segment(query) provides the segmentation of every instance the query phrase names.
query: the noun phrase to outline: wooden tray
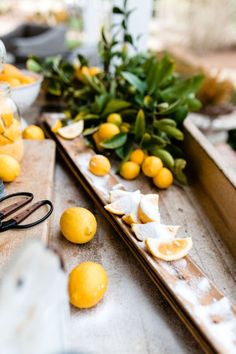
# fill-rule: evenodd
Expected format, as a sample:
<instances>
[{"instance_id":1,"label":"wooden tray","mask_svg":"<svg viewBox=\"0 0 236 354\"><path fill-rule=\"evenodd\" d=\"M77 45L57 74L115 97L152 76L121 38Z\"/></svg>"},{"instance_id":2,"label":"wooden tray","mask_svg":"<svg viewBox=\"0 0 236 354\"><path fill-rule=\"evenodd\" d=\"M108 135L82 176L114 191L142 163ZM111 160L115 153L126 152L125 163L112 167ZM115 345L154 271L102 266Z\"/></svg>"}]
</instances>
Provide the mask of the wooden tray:
<instances>
[{"instance_id":1,"label":"wooden tray","mask_svg":"<svg viewBox=\"0 0 236 354\"><path fill-rule=\"evenodd\" d=\"M72 141L66 141L51 132L51 120L48 116L44 122L45 129L55 140L61 155L86 191L98 206L105 217L113 226L117 233L124 241L147 272L158 288L206 352L230 353L236 351L236 332L232 329L236 324L236 310L225 296L219 292L213 284L206 277L200 268L188 256L184 259L170 263L159 261L148 254L142 242L137 241L129 227L124 224L120 218L107 212L104 207L108 200L108 193L111 188L120 183L121 180L112 174L104 177L97 177L91 174L87 168L89 160L94 152L86 147L82 138L78 138ZM197 237L198 230L191 230L191 221L195 219L195 226L197 227L196 219L193 206L191 210L186 209L185 195L190 192L190 187L182 188L174 186L167 191L160 193L160 207L162 218L165 223L174 223L171 215L178 214L178 223L184 226L186 232ZM144 193L152 192L152 188L143 177L134 182L126 182L122 180L123 185L132 190L139 188ZM229 338L230 331L234 331ZM188 140L192 134L189 132Z\"/></svg>"},{"instance_id":2,"label":"wooden tray","mask_svg":"<svg viewBox=\"0 0 236 354\"><path fill-rule=\"evenodd\" d=\"M24 141L25 152L23 160L21 164L21 175L13 182L5 185L7 194L24 191L34 193L34 201L45 199L52 199L52 193L55 159L55 142L49 139L41 141ZM25 240L38 238L43 240L46 244L47 240L50 222L50 217L49 219L35 227L23 230L9 230L0 234L0 248L1 252L0 263L0 273L1 273L4 265L15 251ZM34 214L27 220L34 220L46 211L42 208Z\"/></svg>"}]
</instances>

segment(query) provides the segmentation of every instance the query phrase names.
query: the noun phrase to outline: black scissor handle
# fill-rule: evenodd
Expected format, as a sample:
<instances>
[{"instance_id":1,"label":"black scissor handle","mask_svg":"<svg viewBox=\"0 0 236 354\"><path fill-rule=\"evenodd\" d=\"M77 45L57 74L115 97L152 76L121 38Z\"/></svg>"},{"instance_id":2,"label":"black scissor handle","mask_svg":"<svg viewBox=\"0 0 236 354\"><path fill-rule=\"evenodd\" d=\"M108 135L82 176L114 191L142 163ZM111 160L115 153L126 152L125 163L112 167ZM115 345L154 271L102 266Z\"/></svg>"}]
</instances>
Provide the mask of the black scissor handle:
<instances>
[{"instance_id":1,"label":"black scissor handle","mask_svg":"<svg viewBox=\"0 0 236 354\"><path fill-rule=\"evenodd\" d=\"M24 229L32 227L37 225L44 221L52 214L53 210L53 206L51 201L47 200L43 200L34 204L23 211L19 214L15 216L12 220L16 221L17 224L14 226L12 226L16 229ZM49 206L49 210L46 215L45 215L40 219L36 221L29 224L21 225L19 224L35 211L44 205L48 205Z\"/></svg>"},{"instance_id":2,"label":"black scissor handle","mask_svg":"<svg viewBox=\"0 0 236 354\"><path fill-rule=\"evenodd\" d=\"M32 201L34 197L32 193L28 192L19 192L17 193L11 194L4 197L0 198L0 203L8 199L12 199L10 198L21 196L19 197L24 197L23 199L16 202L0 210L0 220L8 216L22 207Z\"/></svg>"},{"instance_id":3,"label":"black scissor handle","mask_svg":"<svg viewBox=\"0 0 236 354\"><path fill-rule=\"evenodd\" d=\"M10 229L24 229L29 228L35 226L39 224L45 220L52 214L53 210L53 206L50 200L42 200L25 209L20 213L15 216L11 219L4 222L0 222L0 232L2 232L6 231ZM49 206L49 210L46 215L45 215L40 219L36 221L29 224L21 225L19 224L35 211L44 205L48 205Z\"/></svg>"}]
</instances>

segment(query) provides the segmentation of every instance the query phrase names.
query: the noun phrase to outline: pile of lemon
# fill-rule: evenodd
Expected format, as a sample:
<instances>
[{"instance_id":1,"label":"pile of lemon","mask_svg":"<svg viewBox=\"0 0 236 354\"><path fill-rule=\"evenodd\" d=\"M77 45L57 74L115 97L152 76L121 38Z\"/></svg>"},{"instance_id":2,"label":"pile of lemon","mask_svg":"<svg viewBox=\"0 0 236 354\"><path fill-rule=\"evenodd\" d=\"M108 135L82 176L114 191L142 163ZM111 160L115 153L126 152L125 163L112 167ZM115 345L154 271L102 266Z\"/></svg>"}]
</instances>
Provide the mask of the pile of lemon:
<instances>
[{"instance_id":1,"label":"pile of lemon","mask_svg":"<svg viewBox=\"0 0 236 354\"><path fill-rule=\"evenodd\" d=\"M0 156L0 179L4 182L12 182L20 175L21 169L20 164L15 157L11 156L7 149L1 149L1 147L7 146L9 144L13 144L21 136L20 125L19 121L15 119L13 113L8 113L6 114L2 114L0 118L0 151L1 151ZM30 125L23 131L22 135L24 139L33 140L41 140L46 139L43 130L39 127L35 125Z\"/></svg>"},{"instance_id":2,"label":"pile of lemon","mask_svg":"<svg viewBox=\"0 0 236 354\"><path fill-rule=\"evenodd\" d=\"M70 272L68 286L70 303L78 308L91 308L101 301L107 289L108 281L106 272L102 266L95 262L88 261L82 263L77 266ZM62 233L67 240L75 244L83 244L92 240L96 234L97 228L97 222L95 216L90 211L85 208L79 207L73 207L65 210L62 215L60 221L60 228Z\"/></svg>"},{"instance_id":3,"label":"pile of lemon","mask_svg":"<svg viewBox=\"0 0 236 354\"><path fill-rule=\"evenodd\" d=\"M155 185L160 189L166 189L172 184L174 179L172 172L168 168L164 167L161 158L154 156L147 156L143 150L138 148L131 153L129 160L122 164L120 170L120 174L124 179L131 180L137 178L141 170L147 176L152 178ZM101 143L105 140L110 139L121 132L128 132L130 126L128 123L122 122L122 118L120 114L114 113L107 116L107 122L100 125L97 131L92 135L97 148L101 152L103 149ZM95 155L90 161L89 169L94 175L102 176L110 172L110 162L104 155Z\"/></svg>"},{"instance_id":4,"label":"pile of lemon","mask_svg":"<svg viewBox=\"0 0 236 354\"><path fill-rule=\"evenodd\" d=\"M37 80L33 77L28 75L26 75L20 70L14 66L10 64L5 64L3 68L2 72L0 72L0 81L6 82L13 88L20 86L34 83Z\"/></svg>"}]
</instances>

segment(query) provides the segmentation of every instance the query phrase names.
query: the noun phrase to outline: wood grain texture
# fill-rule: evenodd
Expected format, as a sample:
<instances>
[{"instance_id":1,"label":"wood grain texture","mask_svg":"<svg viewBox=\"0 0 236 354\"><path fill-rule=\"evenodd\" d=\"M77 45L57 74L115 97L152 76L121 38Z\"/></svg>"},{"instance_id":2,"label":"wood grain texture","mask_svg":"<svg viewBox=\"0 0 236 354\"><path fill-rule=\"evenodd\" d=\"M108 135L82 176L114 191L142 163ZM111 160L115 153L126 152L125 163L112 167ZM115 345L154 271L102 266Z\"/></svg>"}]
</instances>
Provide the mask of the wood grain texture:
<instances>
[{"instance_id":1,"label":"wood grain texture","mask_svg":"<svg viewBox=\"0 0 236 354\"><path fill-rule=\"evenodd\" d=\"M19 177L17 177L15 181L6 185L7 194L24 191L27 192L32 192L34 195L34 201L38 201L44 199L52 199L54 169L55 161L55 143L50 140L45 140L43 141L25 141L25 152L23 160L21 164L21 173ZM48 235L50 219L49 219L35 227L23 230L9 230L0 234L0 249L1 253L0 262L0 275L3 270L3 267L6 262L20 245L25 241L29 239L41 239L45 244L48 240ZM45 214L46 207L43 207L28 218L25 224Z\"/></svg>"},{"instance_id":2,"label":"wood grain texture","mask_svg":"<svg viewBox=\"0 0 236 354\"><path fill-rule=\"evenodd\" d=\"M202 306L209 305L224 299L223 295L210 283L206 279L202 271L187 257L185 269L180 268L178 262L172 262L167 268L166 263L155 260L149 256L143 247L134 237L129 228L125 226L119 218L106 214L106 218L109 219L116 231L123 230L124 234L124 240L136 254L139 259L142 258L142 262L144 267L159 285L159 289L164 289L165 296L170 296L170 301L185 321L191 331L196 334L196 326L205 339L204 349L207 351L216 350L225 353L229 353L225 343L222 343L222 339L215 335L213 330L209 331L208 323L204 322L201 318L197 318L196 309L189 307L183 293L179 293L177 288L180 281L187 286L186 290L190 289L195 290L191 283L206 280L209 288L205 293L198 297L198 305ZM57 138L63 148L62 153L67 151L68 155L64 156L74 173L78 173L78 177L88 191L94 190L90 195L96 201L96 194L99 195L101 206L105 204L107 200L107 192L117 182L112 175L108 179L104 179L104 183L99 186L87 172L87 167L89 158L91 152L86 151L80 139L70 142ZM195 228L194 232L198 236L202 223L195 211L196 205L193 207L191 199L187 197L188 193L193 194L190 190L177 188L174 187L169 190L161 193L161 198L160 205L164 207L165 214L164 221L170 223L176 215L177 209L179 213L178 223L186 225L189 229L189 222L195 222ZM132 189L136 188L140 188L142 192L151 192L152 188L145 180L141 178L131 184L122 182L126 185L132 186ZM186 312L195 325L191 328L191 321L186 321ZM230 314L235 321L235 311L231 306ZM84 159L87 152L87 164L84 170ZM185 230L183 230L193 237L192 230ZM196 338L203 344L204 338L200 337ZM81 180L81 170L86 181ZM183 224L180 219L187 220ZM167 195L170 195L169 205ZM222 317L220 321L225 321ZM174 303L173 299L178 300ZM184 311L180 311L181 307ZM118 223L119 228L116 228Z\"/></svg>"},{"instance_id":3,"label":"wood grain texture","mask_svg":"<svg viewBox=\"0 0 236 354\"><path fill-rule=\"evenodd\" d=\"M236 220L235 216L236 208L236 175L235 166L227 164L222 155L217 151L197 128L193 124L189 118L185 122L186 131L185 136L185 149L188 157L191 162L191 167L194 174L194 182L201 185L202 189L206 194L210 203L211 201L213 206L212 208L208 202L205 211L212 220L217 220L216 227L223 240L235 258L236 260L236 236L235 232L236 228Z\"/></svg>"}]
</instances>

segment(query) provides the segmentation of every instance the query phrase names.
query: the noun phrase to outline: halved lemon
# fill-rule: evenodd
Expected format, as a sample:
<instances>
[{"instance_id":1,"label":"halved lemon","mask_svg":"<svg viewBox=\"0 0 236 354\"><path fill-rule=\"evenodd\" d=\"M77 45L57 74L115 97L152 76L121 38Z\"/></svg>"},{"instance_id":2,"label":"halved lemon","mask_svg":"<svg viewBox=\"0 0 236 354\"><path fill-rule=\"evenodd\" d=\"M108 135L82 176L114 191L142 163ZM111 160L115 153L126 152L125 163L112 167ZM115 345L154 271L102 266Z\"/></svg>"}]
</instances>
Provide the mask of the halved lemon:
<instances>
[{"instance_id":1,"label":"halved lemon","mask_svg":"<svg viewBox=\"0 0 236 354\"><path fill-rule=\"evenodd\" d=\"M192 246L192 241L191 237L187 237L189 238L177 238L169 242L163 241L163 239L157 240L159 239L149 238L145 240L145 244L148 250L153 256L166 261L172 261L177 260L186 256L191 248Z\"/></svg>"},{"instance_id":2,"label":"halved lemon","mask_svg":"<svg viewBox=\"0 0 236 354\"><path fill-rule=\"evenodd\" d=\"M138 190L134 192L130 192L127 194L125 194L121 197L116 199L111 203L106 205L104 208L110 212L117 215L133 214L137 216L139 203L141 198L141 194L139 190Z\"/></svg>"},{"instance_id":3,"label":"halved lemon","mask_svg":"<svg viewBox=\"0 0 236 354\"><path fill-rule=\"evenodd\" d=\"M118 190L114 190L110 191L109 198L110 196L110 202L112 203L119 199L120 198L125 196L132 195L132 193L135 193L133 192L125 191L126 190L116 189ZM137 191L134 192L138 192L140 192L138 189Z\"/></svg>"},{"instance_id":4,"label":"halved lemon","mask_svg":"<svg viewBox=\"0 0 236 354\"><path fill-rule=\"evenodd\" d=\"M156 221L160 222L159 203L159 198L158 194L146 194L148 195L143 195L141 198L139 207L138 212L139 219L144 223L146 223Z\"/></svg>"},{"instance_id":5,"label":"halved lemon","mask_svg":"<svg viewBox=\"0 0 236 354\"><path fill-rule=\"evenodd\" d=\"M122 217L122 220L129 225L131 225L136 223L140 223L140 220L138 219L138 215L133 213L129 213L131 214L127 214Z\"/></svg>"},{"instance_id":6,"label":"halved lemon","mask_svg":"<svg viewBox=\"0 0 236 354\"><path fill-rule=\"evenodd\" d=\"M85 121L81 120L77 122L64 127L58 129L58 134L65 139L71 140L76 138L77 137L83 132L84 126L84 122Z\"/></svg>"},{"instance_id":7,"label":"halved lemon","mask_svg":"<svg viewBox=\"0 0 236 354\"><path fill-rule=\"evenodd\" d=\"M54 124L51 129L53 131L51 132L57 133L59 129L63 128L62 127L62 123L61 120L56 120Z\"/></svg>"},{"instance_id":8,"label":"halved lemon","mask_svg":"<svg viewBox=\"0 0 236 354\"><path fill-rule=\"evenodd\" d=\"M160 224L160 222L149 222L151 223L141 224L132 224L131 228L135 234L138 240L143 241L149 238L166 240L164 241L167 241L165 242L172 241L177 233L179 226L169 225Z\"/></svg>"}]
</instances>

